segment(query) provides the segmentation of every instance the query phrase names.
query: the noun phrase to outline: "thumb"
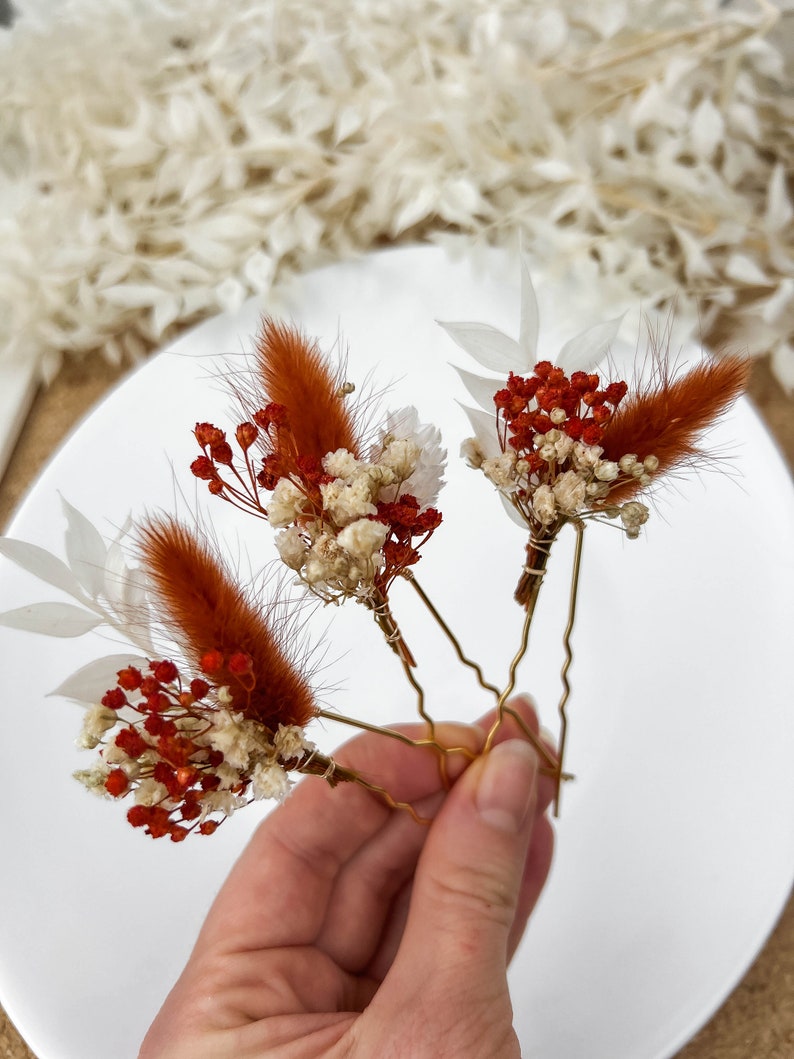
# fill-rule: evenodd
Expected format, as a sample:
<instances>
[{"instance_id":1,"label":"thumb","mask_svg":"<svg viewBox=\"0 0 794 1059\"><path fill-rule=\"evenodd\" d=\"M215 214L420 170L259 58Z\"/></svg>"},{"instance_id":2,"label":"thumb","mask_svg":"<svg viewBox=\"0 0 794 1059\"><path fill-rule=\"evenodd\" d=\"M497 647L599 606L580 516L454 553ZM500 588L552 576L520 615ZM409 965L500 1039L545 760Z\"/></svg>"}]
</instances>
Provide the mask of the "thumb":
<instances>
[{"instance_id":1,"label":"thumb","mask_svg":"<svg viewBox=\"0 0 794 1059\"><path fill-rule=\"evenodd\" d=\"M518 903L537 802L537 756L526 740L512 739L498 744L469 767L449 794L431 828L417 868L407 924L393 970L415 988L442 988L446 996L487 998L499 993L507 997L506 974L509 938Z\"/></svg>"}]
</instances>

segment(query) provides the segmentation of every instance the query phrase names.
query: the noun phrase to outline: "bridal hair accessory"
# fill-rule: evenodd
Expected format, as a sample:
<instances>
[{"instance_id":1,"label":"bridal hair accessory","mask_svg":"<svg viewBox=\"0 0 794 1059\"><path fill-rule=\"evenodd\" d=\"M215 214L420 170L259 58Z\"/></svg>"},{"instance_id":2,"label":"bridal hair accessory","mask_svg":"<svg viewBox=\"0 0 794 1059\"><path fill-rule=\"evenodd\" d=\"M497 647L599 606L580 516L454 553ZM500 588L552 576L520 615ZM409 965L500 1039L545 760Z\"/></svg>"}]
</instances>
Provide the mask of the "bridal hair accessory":
<instances>
[{"instance_id":1,"label":"bridal hair accessory","mask_svg":"<svg viewBox=\"0 0 794 1059\"><path fill-rule=\"evenodd\" d=\"M665 478L714 463L703 438L746 386L749 363L740 357L707 358L687 370L675 371L661 344L651 349L651 371L628 382L596 371L617 335L620 319L598 325L567 341L554 359L538 359L538 304L526 260L522 259L520 328L517 340L484 323L443 323L446 332L490 377L457 368L477 407L465 408L473 429L460 454L491 490L526 533L524 551L516 555L517 649L500 684L489 684L415 574L431 537L455 532L437 506L447 459L439 431L409 407L377 416L373 401L360 399L342 364L334 366L300 328L265 317L246 373L236 372L229 384L239 414L231 432L204 420L194 424L196 451L190 470L212 496L270 525L282 576L270 579L270 589L243 581L204 522L186 525L167 512L128 523L110 543L66 500L66 561L26 542L0 537L0 553L74 600L36 604L0 615L2 625L58 636L81 636L104 626L131 648L84 665L55 691L86 706L79 745L97 753L93 764L75 775L87 788L111 799L128 800L127 821L152 836L182 841L190 834L210 834L237 809L255 800L285 798L296 774L359 784L390 805L421 819L413 805L396 801L386 787L321 753L309 737L313 721L330 719L435 751L446 784L448 755L476 756L471 749L442 742L416 672L416 657L394 612L390 589L399 578L408 583L481 687L493 695L496 709L481 752L488 753L505 718L511 717L539 754L541 771L556 780L558 812L564 772L573 638L585 531L604 523L636 540L650 516L649 499ZM300 612L307 602L337 606L356 604L368 612L399 661L425 729L421 738L323 707L314 683L311 650L300 635ZM575 536L568 611L564 632L558 747L554 749L526 724L510 704L554 544L568 526Z\"/></svg>"}]
</instances>

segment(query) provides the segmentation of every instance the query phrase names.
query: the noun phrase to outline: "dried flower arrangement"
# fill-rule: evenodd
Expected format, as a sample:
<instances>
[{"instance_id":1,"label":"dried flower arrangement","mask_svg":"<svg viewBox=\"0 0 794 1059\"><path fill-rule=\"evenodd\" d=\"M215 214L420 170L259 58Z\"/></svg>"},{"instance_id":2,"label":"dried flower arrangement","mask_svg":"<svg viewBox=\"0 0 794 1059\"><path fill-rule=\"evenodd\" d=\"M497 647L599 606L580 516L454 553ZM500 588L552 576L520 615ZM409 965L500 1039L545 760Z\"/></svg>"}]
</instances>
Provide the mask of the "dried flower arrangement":
<instances>
[{"instance_id":1,"label":"dried flower arrangement","mask_svg":"<svg viewBox=\"0 0 794 1059\"><path fill-rule=\"evenodd\" d=\"M189 469L212 496L270 524L280 561L305 599L338 606L353 600L368 611L402 666L426 729L422 739L322 708L314 689L309 658L299 659L294 618L301 601L284 596L284 578L269 599L240 581L212 534L166 514L145 517L108 544L86 518L66 502L68 564L33 544L0 538L0 553L72 597L79 604L44 603L1 614L0 624L63 636L109 627L141 654L106 656L82 668L57 690L87 706L79 746L100 752L94 766L75 774L85 786L110 799L131 798L128 821L148 834L180 842L192 833L210 834L239 807L261 798L281 799L289 792L292 773L361 784L395 807L417 813L370 778L342 766L312 743L306 730L314 719L327 718L435 750L443 777L447 755L472 751L442 744L415 673L416 661L392 608L391 589L398 577L408 583L498 707L482 751L487 753L505 716L513 717L539 753L543 772L563 782L573 625L585 527L606 522L635 539L650 515L644 500L664 475L709 460L701 445L704 432L743 390L748 362L735 356L703 361L684 373L673 373L662 350L654 352L653 373L644 382L604 381L594 369L618 332L619 319L593 327L565 343L555 362L538 359L538 307L527 263L522 259L520 335L518 341L485 324L443 324L448 336L497 378L483 378L458 369L479 407L467 409L475 434L463 444L462 456L493 485L509 514L527 532L526 558L517 557L516 599L525 613L516 652L502 686L487 683L478 664L469 658L414 574L424 547L443 522L436 506L446 459L438 429L420 423L414 408L388 413L380 423L346 378L297 327L264 319L249 370L232 377L232 392L240 414L231 439L215 424L198 422L193 433L199 450ZM553 544L567 525L575 534L569 614L564 636L559 748L554 753L509 705ZM134 540L134 560L122 545Z\"/></svg>"}]
</instances>

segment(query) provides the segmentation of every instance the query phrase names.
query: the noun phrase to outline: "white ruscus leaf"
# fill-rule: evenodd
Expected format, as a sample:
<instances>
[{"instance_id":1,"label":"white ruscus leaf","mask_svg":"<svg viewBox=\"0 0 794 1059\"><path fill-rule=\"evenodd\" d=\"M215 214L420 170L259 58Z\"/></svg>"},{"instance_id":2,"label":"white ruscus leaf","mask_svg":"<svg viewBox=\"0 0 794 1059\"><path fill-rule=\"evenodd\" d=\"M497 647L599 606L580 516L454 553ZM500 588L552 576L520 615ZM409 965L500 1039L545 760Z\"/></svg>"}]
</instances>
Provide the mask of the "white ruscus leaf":
<instances>
[{"instance_id":1,"label":"white ruscus leaf","mask_svg":"<svg viewBox=\"0 0 794 1059\"><path fill-rule=\"evenodd\" d=\"M521 254L521 311L519 345L523 362L514 369L519 373L526 373L533 367L537 360L537 350L539 327L539 313L537 299L531 276L529 261L527 257Z\"/></svg>"},{"instance_id":2,"label":"white ruscus leaf","mask_svg":"<svg viewBox=\"0 0 794 1059\"><path fill-rule=\"evenodd\" d=\"M65 546L69 566L83 587L91 597L95 598L103 592L107 557L107 546L101 535L94 525L65 499L61 497L62 506L67 519L67 529L65 535Z\"/></svg>"},{"instance_id":3,"label":"white ruscus leaf","mask_svg":"<svg viewBox=\"0 0 794 1059\"><path fill-rule=\"evenodd\" d=\"M497 421L495 415L490 415L480 409L471 408L461 404L461 408L465 412L474 431L474 435L484 459L491 459L499 457L502 452L497 433Z\"/></svg>"},{"instance_id":4,"label":"white ruscus leaf","mask_svg":"<svg viewBox=\"0 0 794 1059\"><path fill-rule=\"evenodd\" d=\"M76 577L64 562L43 548L27 542L7 537L0 537L0 554L43 581L78 599L82 599L84 595Z\"/></svg>"},{"instance_id":5,"label":"white ruscus leaf","mask_svg":"<svg viewBox=\"0 0 794 1059\"><path fill-rule=\"evenodd\" d=\"M556 366L560 368L568 375L575 371L588 371L593 369L603 357L618 335L623 319L623 315L593 326L569 340L563 345L555 361Z\"/></svg>"},{"instance_id":6,"label":"white ruscus leaf","mask_svg":"<svg viewBox=\"0 0 794 1059\"><path fill-rule=\"evenodd\" d=\"M506 374L512 370L516 370L522 362L520 347L516 341L490 325L473 322L449 323L438 321L440 325L461 348L487 369Z\"/></svg>"},{"instance_id":7,"label":"white ruscus leaf","mask_svg":"<svg viewBox=\"0 0 794 1059\"><path fill-rule=\"evenodd\" d=\"M71 604L56 602L45 602L30 605L0 614L0 625L15 629L35 632L45 635L67 638L81 636L102 624L103 619L97 615Z\"/></svg>"},{"instance_id":8,"label":"white ruscus leaf","mask_svg":"<svg viewBox=\"0 0 794 1059\"><path fill-rule=\"evenodd\" d=\"M80 703L91 704L98 702L104 693L115 685L118 672L129 666L134 666L145 671L148 665L148 659L131 652L127 654L114 654L97 659L80 668L67 678L56 688L47 694L51 696L61 696Z\"/></svg>"},{"instance_id":9,"label":"white ruscus leaf","mask_svg":"<svg viewBox=\"0 0 794 1059\"><path fill-rule=\"evenodd\" d=\"M495 410L494 397L497 391L503 388L503 381L481 377L460 368L455 365L451 365L459 376L469 394L483 410L493 415Z\"/></svg>"}]
</instances>

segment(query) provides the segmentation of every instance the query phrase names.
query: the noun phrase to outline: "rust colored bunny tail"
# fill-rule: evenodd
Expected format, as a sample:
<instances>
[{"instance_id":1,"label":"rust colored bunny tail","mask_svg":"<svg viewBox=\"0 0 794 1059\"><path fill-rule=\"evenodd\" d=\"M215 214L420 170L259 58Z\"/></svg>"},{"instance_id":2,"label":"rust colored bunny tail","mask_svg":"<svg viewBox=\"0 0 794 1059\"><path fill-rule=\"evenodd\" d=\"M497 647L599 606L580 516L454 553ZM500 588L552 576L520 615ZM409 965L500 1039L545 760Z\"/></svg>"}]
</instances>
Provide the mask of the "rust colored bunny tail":
<instances>
[{"instance_id":1,"label":"rust colored bunny tail","mask_svg":"<svg viewBox=\"0 0 794 1059\"><path fill-rule=\"evenodd\" d=\"M705 360L678 377L673 377L664 361L659 362L655 376L648 386L631 391L604 428L601 440L604 459L617 461L630 452L640 461L652 456L659 460L654 478L705 455L697 443L703 434L746 388L750 371L749 360L737 355L732 355L716 360ZM610 490L609 503L623 503L640 489L639 482L628 481Z\"/></svg>"},{"instance_id":2,"label":"rust colored bunny tail","mask_svg":"<svg viewBox=\"0 0 794 1059\"><path fill-rule=\"evenodd\" d=\"M345 381L341 370L334 371L327 363L316 343L304 336L298 328L265 317L257 339L256 362L267 400L286 408L297 452L302 456L311 457L319 461L327 454L343 447L360 458L360 445L354 417L345 394Z\"/></svg>"},{"instance_id":3,"label":"rust colored bunny tail","mask_svg":"<svg viewBox=\"0 0 794 1059\"><path fill-rule=\"evenodd\" d=\"M318 712L308 683L289 657L268 618L237 585L230 572L209 543L168 515L145 522L139 529L141 556L167 618L192 663L210 677L216 687L228 686L232 710L275 731L279 724L305 726Z\"/></svg>"}]
</instances>

